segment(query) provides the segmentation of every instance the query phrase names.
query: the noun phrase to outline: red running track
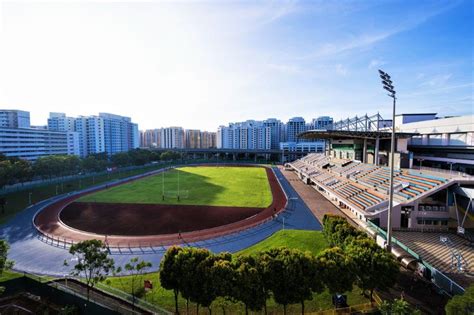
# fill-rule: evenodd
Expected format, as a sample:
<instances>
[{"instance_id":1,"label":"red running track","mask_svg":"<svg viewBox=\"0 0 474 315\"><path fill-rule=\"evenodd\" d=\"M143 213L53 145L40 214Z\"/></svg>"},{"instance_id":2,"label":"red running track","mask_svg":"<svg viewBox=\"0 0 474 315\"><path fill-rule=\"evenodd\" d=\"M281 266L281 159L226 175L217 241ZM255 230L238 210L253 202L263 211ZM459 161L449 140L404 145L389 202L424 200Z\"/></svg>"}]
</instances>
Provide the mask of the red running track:
<instances>
[{"instance_id":1,"label":"red running track","mask_svg":"<svg viewBox=\"0 0 474 315\"><path fill-rule=\"evenodd\" d=\"M95 222L88 226L84 221L74 226L84 228L85 230L76 229L67 225L60 220L61 211L80 197L106 188L97 189L72 196L59 201L46 207L34 217L34 224L40 233L52 238L74 243L89 239L99 239L106 242L112 247L131 247L164 246L208 239L244 230L253 227L271 219L275 212L279 213L285 206L287 201L284 193L273 171L269 168L265 167L273 198L272 204L267 208L257 211L246 212L250 217L241 219L245 214L236 209L232 210L234 219L240 217L239 221L229 223L229 219L221 215L220 223L217 215L199 217L200 221L193 224L199 230L195 230L190 226L186 229L190 232L177 233L170 230L162 229L163 234L138 236L136 231L127 235L104 235L99 232L120 231L125 231L131 226L130 222L126 222L112 217L105 221L112 227L108 229L93 229L98 226ZM150 226L154 224L149 217L141 216L142 222L135 220L133 224L139 226ZM139 178L120 183L111 184L107 187L112 187L130 182ZM208 213L215 213L215 207L208 206ZM191 222L199 218L195 216L189 216ZM201 214L206 214L206 209L201 209ZM128 217L122 212L123 219ZM93 233L89 231L96 231L100 233ZM150 174L142 177L155 175ZM233 207L224 207L229 209Z\"/></svg>"}]
</instances>

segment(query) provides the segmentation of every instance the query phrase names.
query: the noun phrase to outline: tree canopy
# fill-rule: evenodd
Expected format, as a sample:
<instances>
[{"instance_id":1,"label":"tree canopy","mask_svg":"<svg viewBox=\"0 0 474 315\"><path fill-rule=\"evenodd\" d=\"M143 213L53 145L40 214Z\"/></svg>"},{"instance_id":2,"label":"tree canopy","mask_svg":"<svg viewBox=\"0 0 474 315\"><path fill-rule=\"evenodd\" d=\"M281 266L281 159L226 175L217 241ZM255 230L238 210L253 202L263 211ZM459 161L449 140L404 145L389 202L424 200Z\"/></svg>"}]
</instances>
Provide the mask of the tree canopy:
<instances>
[{"instance_id":1,"label":"tree canopy","mask_svg":"<svg viewBox=\"0 0 474 315\"><path fill-rule=\"evenodd\" d=\"M377 245L373 240L367 239L359 239L357 240L353 240L346 248L347 255L351 258L354 271L356 275L356 283L361 289L369 291L369 295L371 300L375 289L385 290L391 287L396 283L399 273L398 263L394 259L392 255Z\"/></svg>"},{"instance_id":2,"label":"tree canopy","mask_svg":"<svg viewBox=\"0 0 474 315\"><path fill-rule=\"evenodd\" d=\"M86 240L72 245L69 251L74 257L77 262L74 266L74 269L70 272L74 276L80 276L85 280L87 287L87 296L89 300L90 289L94 287L97 283L106 279L107 275L114 270L114 260L108 256L108 250L103 242L99 240ZM68 264L65 260L65 264L68 265Z\"/></svg>"}]
</instances>

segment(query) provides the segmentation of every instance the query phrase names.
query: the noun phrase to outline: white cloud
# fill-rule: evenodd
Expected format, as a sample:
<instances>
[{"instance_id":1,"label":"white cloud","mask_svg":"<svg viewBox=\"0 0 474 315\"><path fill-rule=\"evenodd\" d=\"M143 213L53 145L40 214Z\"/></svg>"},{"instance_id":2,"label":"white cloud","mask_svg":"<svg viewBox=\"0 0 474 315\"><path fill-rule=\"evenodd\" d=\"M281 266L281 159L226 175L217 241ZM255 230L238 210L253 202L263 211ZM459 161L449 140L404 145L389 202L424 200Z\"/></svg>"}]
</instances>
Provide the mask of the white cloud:
<instances>
[{"instance_id":1,"label":"white cloud","mask_svg":"<svg viewBox=\"0 0 474 315\"><path fill-rule=\"evenodd\" d=\"M336 73L342 76L347 76L348 72L348 70L345 66L341 64L337 64L335 67Z\"/></svg>"},{"instance_id":2,"label":"white cloud","mask_svg":"<svg viewBox=\"0 0 474 315\"><path fill-rule=\"evenodd\" d=\"M421 83L420 86L440 87L442 87L449 81L452 76L452 74L450 73L448 74L443 74L437 75L428 80Z\"/></svg>"},{"instance_id":3,"label":"white cloud","mask_svg":"<svg viewBox=\"0 0 474 315\"><path fill-rule=\"evenodd\" d=\"M354 30L355 34L340 41L325 43L321 45L308 54L298 59L315 59L327 57L332 57L355 50L360 50L368 48L395 35L415 28L429 20L429 19L458 5L460 1L453 1L444 6L434 8L434 9L421 12L417 12L414 15L411 11L406 17L398 17L405 21L401 24L395 23L397 24L387 22L384 29L375 32L370 30Z\"/></svg>"},{"instance_id":4,"label":"white cloud","mask_svg":"<svg viewBox=\"0 0 474 315\"><path fill-rule=\"evenodd\" d=\"M368 67L368 69L379 68L381 66L386 64L386 62L382 60L378 59L372 59L369 64Z\"/></svg>"}]
</instances>

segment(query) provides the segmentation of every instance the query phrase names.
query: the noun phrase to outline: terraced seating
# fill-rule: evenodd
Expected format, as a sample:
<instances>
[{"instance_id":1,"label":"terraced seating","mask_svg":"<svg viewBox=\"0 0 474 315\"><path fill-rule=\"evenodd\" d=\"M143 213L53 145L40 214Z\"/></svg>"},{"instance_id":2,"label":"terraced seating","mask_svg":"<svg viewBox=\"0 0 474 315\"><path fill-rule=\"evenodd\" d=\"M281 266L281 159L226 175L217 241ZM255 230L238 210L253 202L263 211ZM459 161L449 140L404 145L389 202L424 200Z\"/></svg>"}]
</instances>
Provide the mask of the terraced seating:
<instances>
[{"instance_id":1,"label":"terraced seating","mask_svg":"<svg viewBox=\"0 0 474 315\"><path fill-rule=\"evenodd\" d=\"M407 171L406 173L409 175L415 176L422 177L429 179L432 179L443 183L449 181L445 178L442 178L426 174L422 174L414 172Z\"/></svg>"},{"instance_id":2,"label":"terraced seating","mask_svg":"<svg viewBox=\"0 0 474 315\"><path fill-rule=\"evenodd\" d=\"M344 176L349 174L349 173L354 171L359 165L359 168L361 163L354 161L347 165L341 170L340 175Z\"/></svg>"},{"instance_id":3,"label":"terraced seating","mask_svg":"<svg viewBox=\"0 0 474 315\"><path fill-rule=\"evenodd\" d=\"M390 178L390 171L388 167L382 167L344 159L338 159L320 154L309 154L303 158L291 164L309 176L316 182L324 186L329 190L345 199L353 205L364 210L380 203L388 198L388 194ZM399 202L405 202L418 196L448 181L448 179L407 170L394 170L394 183L396 186L404 185L393 197Z\"/></svg>"},{"instance_id":4,"label":"terraced seating","mask_svg":"<svg viewBox=\"0 0 474 315\"><path fill-rule=\"evenodd\" d=\"M343 173L351 169L355 166L359 164L359 163L353 161L349 163L345 162L347 163L343 166L341 165L334 165L332 168L331 166L331 171L337 173L341 175Z\"/></svg>"}]
</instances>

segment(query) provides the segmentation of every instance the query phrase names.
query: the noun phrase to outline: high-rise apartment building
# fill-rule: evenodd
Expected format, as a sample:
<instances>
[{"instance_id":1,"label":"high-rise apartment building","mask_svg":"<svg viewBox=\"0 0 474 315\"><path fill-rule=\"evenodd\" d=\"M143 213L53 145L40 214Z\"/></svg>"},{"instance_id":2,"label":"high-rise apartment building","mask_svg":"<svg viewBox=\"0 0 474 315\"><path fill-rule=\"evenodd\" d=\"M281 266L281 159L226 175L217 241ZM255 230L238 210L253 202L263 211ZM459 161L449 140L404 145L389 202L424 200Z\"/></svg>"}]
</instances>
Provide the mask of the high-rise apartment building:
<instances>
[{"instance_id":1,"label":"high-rise apartment building","mask_svg":"<svg viewBox=\"0 0 474 315\"><path fill-rule=\"evenodd\" d=\"M273 149L279 149L279 143L283 141L285 129L284 128L284 124L279 120L274 118L270 118L268 119L263 121L263 125L270 128L270 148Z\"/></svg>"},{"instance_id":2,"label":"high-rise apartment building","mask_svg":"<svg viewBox=\"0 0 474 315\"><path fill-rule=\"evenodd\" d=\"M162 128L161 137L161 148L171 149L176 148L184 148L184 131L182 127L169 127L167 128Z\"/></svg>"},{"instance_id":3,"label":"high-rise apartment building","mask_svg":"<svg viewBox=\"0 0 474 315\"><path fill-rule=\"evenodd\" d=\"M312 120L312 121L309 128L312 130L325 130L332 127L333 122L333 118L328 116L322 116Z\"/></svg>"},{"instance_id":4,"label":"high-rise apartment building","mask_svg":"<svg viewBox=\"0 0 474 315\"><path fill-rule=\"evenodd\" d=\"M201 148L201 131L199 130L192 129L188 129L186 130L185 131L185 148L189 148L194 149Z\"/></svg>"},{"instance_id":5,"label":"high-rise apartment building","mask_svg":"<svg viewBox=\"0 0 474 315\"><path fill-rule=\"evenodd\" d=\"M58 131L75 131L75 118L71 117L66 117L66 113L50 113L50 115L47 121L47 125L49 130Z\"/></svg>"},{"instance_id":6,"label":"high-rise apartment building","mask_svg":"<svg viewBox=\"0 0 474 315\"><path fill-rule=\"evenodd\" d=\"M110 155L120 152L125 152L135 148L139 147L139 134L137 124L132 123L130 118L122 116L106 113L100 113L99 116L80 116L75 118L71 117L67 117L64 113L51 113L48 122L48 129L54 131L73 131L78 133L79 153L80 157L86 157L87 155L101 153L105 152Z\"/></svg>"},{"instance_id":7,"label":"high-rise apartment building","mask_svg":"<svg viewBox=\"0 0 474 315\"><path fill-rule=\"evenodd\" d=\"M213 132L203 131L200 136L201 140L200 148L207 149L212 148L216 148L216 132Z\"/></svg>"},{"instance_id":8,"label":"high-rise apartment building","mask_svg":"<svg viewBox=\"0 0 474 315\"><path fill-rule=\"evenodd\" d=\"M105 152L110 155L120 152L125 152L139 147L139 138L138 125L131 122L131 118L108 113L99 113L99 117L103 119L104 127Z\"/></svg>"},{"instance_id":9,"label":"high-rise apartment building","mask_svg":"<svg viewBox=\"0 0 474 315\"><path fill-rule=\"evenodd\" d=\"M161 127L156 129L151 129L143 131L140 132L140 147L145 148L161 148L161 135L162 131Z\"/></svg>"},{"instance_id":10,"label":"high-rise apartment building","mask_svg":"<svg viewBox=\"0 0 474 315\"><path fill-rule=\"evenodd\" d=\"M241 149L256 149L267 150L271 148L271 138L272 130L270 126L265 126L264 122L252 120L248 120L248 121L236 123L230 123L228 127L220 126L218 130L216 144L218 143L218 148Z\"/></svg>"},{"instance_id":11,"label":"high-rise apartment building","mask_svg":"<svg viewBox=\"0 0 474 315\"><path fill-rule=\"evenodd\" d=\"M16 110L4 110L0 109L0 127L11 128L29 128L31 127L30 122L30 113L26 111Z\"/></svg>"},{"instance_id":12,"label":"high-rise apartment building","mask_svg":"<svg viewBox=\"0 0 474 315\"><path fill-rule=\"evenodd\" d=\"M0 110L0 154L10 157L15 157L34 161L39 158L50 155L79 155L79 142L78 133L66 130L49 130L45 128L32 127L30 124L30 113L25 111L13 110Z\"/></svg>"},{"instance_id":13,"label":"high-rise apartment building","mask_svg":"<svg viewBox=\"0 0 474 315\"><path fill-rule=\"evenodd\" d=\"M229 148L227 149L233 148L233 141L232 143L233 135L233 130L229 127L223 126L219 126L216 136L216 147L219 148Z\"/></svg>"},{"instance_id":14,"label":"high-rise apartment building","mask_svg":"<svg viewBox=\"0 0 474 315\"><path fill-rule=\"evenodd\" d=\"M286 143L287 142L300 142L300 139L298 139L297 135L307 130L306 124L304 118L300 117L294 117L290 119L289 120L286 127L287 139Z\"/></svg>"}]
</instances>

